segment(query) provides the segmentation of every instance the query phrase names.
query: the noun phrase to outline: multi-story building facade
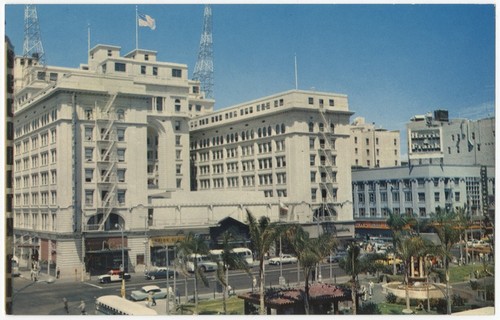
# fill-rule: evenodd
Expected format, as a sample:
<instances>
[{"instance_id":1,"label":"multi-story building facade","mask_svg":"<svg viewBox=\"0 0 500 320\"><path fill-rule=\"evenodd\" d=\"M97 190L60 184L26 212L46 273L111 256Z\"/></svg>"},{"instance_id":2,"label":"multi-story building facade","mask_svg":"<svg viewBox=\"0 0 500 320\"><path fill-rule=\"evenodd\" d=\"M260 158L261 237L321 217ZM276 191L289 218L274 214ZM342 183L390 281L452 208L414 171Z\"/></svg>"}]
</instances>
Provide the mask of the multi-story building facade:
<instances>
[{"instance_id":1,"label":"multi-story building facade","mask_svg":"<svg viewBox=\"0 0 500 320\"><path fill-rule=\"evenodd\" d=\"M386 223L389 212L426 219L439 208L453 210L466 207L473 220L481 220L489 209L489 204L484 202L484 196L490 197L495 194L495 167L485 167L479 166L427 164L409 167L405 166L387 168L365 169L353 170L352 175L354 217L356 221L356 230L374 234L374 235L388 230Z\"/></svg>"},{"instance_id":2,"label":"multi-story building facade","mask_svg":"<svg viewBox=\"0 0 500 320\"><path fill-rule=\"evenodd\" d=\"M189 80L187 65L156 61L156 51L138 49L121 57L119 46L98 45L89 51L88 63L74 69L39 65L35 59L16 57L14 65L15 82L14 111L14 230L15 252L24 266L29 266L32 259L42 261L54 270L57 264L62 273L84 278L86 272L96 272L121 265L121 253L125 252L125 268L132 269L151 262L157 251L183 237L186 232L193 231L207 237L210 229L227 216L245 222L247 208L256 215L267 215L274 221L295 221L316 226L321 222L342 237L351 237L355 231L352 213L349 152L342 152L349 148L349 112L346 95L292 91L214 112L214 100L204 98L199 82Z\"/></svg>"},{"instance_id":3,"label":"multi-story building facade","mask_svg":"<svg viewBox=\"0 0 500 320\"><path fill-rule=\"evenodd\" d=\"M352 113L348 108L347 96L338 94L293 90L241 104L203 116L191 120L191 160L193 168L191 177L193 188L197 190L221 190L261 191L270 199L277 199L288 208L285 220L306 223L323 220L332 222L340 235L352 235L352 218L350 180L350 130L349 119Z\"/></svg>"},{"instance_id":4,"label":"multi-story building facade","mask_svg":"<svg viewBox=\"0 0 500 320\"><path fill-rule=\"evenodd\" d=\"M385 129L377 128L374 123L368 125L363 117L356 117L351 125L351 136L353 167L375 168L378 167L391 167L401 165L400 154L400 131L389 131Z\"/></svg>"},{"instance_id":5,"label":"multi-story building facade","mask_svg":"<svg viewBox=\"0 0 500 320\"><path fill-rule=\"evenodd\" d=\"M13 254L13 176L14 152L13 148L14 134L13 111L14 75L14 49L8 37L5 37L4 55L5 59L4 64L5 68L6 84L4 90L4 100L5 112L4 110L6 132L5 143L5 166L4 170L5 188L5 205L4 210L5 244L4 249L6 270L4 274L5 292L5 308L6 314L12 314L12 282L13 270L13 261L17 269L17 259Z\"/></svg>"},{"instance_id":6,"label":"multi-story building facade","mask_svg":"<svg viewBox=\"0 0 500 320\"><path fill-rule=\"evenodd\" d=\"M491 117L478 120L458 119L449 119L447 110L437 110L432 113L420 116L414 116L407 125L408 147L408 159L411 164L437 164L476 165L495 166L495 118Z\"/></svg>"},{"instance_id":7,"label":"multi-story building facade","mask_svg":"<svg viewBox=\"0 0 500 320\"><path fill-rule=\"evenodd\" d=\"M141 253L144 253L144 223L148 214L148 196L167 190L189 190L189 131L188 120L192 115L210 112L213 106L213 100L204 99L197 82L187 80L187 65L158 62L154 51L135 50L124 56L120 56L120 47L99 45L89 51L89 62L78 69L40 66L21 57L16 58L15 127L14 188L16 242L34 245L33 257L21 246L17 246L18 254L26 262L32 258L50 262L55 260L62 271L81 269L84 257L88 260L90 252L105 248L103 243L120 243L120 227L127 231L127 248L134 247L133 241L140 242ZM140 232L133 232L141 226L140 240L134 240Z\"/></svg>"}]
</instances>

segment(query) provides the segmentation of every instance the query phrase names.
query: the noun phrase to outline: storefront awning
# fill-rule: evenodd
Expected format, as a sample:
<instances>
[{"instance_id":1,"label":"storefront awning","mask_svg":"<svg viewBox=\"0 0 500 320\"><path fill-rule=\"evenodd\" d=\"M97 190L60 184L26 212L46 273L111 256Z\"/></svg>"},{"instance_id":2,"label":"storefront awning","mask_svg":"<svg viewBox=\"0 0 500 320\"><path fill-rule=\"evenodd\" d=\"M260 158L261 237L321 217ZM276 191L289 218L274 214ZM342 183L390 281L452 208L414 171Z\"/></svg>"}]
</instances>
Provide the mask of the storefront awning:
<instances>
[{"instance_id":1,"label":"storefront awning","mask_svg":"<svg viewBox=\"0 0 500 320\"><path fill-rule=\"evenodd\" d=\"M120 248L116 249L116 248L114 249L106 249L96 250L86 251L86 253L121 253L122 249ZM124 251L129 251L132 249L128 248L123 248Z\"/></svg>"}]
</instances>

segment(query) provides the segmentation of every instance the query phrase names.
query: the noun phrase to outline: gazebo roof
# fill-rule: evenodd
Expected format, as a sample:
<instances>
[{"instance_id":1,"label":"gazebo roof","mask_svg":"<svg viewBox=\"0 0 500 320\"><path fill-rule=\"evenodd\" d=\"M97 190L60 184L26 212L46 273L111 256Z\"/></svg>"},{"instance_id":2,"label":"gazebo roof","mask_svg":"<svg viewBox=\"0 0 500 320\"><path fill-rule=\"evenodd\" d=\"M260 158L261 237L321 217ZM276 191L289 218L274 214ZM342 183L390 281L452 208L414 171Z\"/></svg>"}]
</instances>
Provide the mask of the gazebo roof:
<instances>
[{"instance_id":1,"label":"gazebo roof","mask_svg":"<svg viewBox=\"0 0 500 320\"><path fill-rule=\"evenodd\" d=\"M304 287L298 288L279 288L267 291L265 297L265 305L272 308L279 308L303 302ZM339 301L350 300L350 290L331 284L316 283L309 286L309 294L311 303L327 301ZM240 298L258 304L260 297L259 293L246 292L237 296Z\"/></svg>"}]
</instances>

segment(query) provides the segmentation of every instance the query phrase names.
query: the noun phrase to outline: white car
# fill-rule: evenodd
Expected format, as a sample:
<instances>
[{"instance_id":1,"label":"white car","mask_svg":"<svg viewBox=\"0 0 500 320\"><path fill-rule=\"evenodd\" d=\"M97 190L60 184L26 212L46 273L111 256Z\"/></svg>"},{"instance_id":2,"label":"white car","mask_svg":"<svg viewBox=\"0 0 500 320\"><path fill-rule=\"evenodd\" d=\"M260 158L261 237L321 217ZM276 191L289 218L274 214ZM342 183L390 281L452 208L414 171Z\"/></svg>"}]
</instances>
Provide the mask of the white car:
<instances>
[{"instance_id":1,"label":"white car","mask_svg":"<svg viewBox=\"0 0 500 320\"><path fill-rule=\"evenodd\" d=\"M131 299L135 301L141 301L147 299L150 295L156 299L162 299L166 298L167 294L167 289L165 288L161 288L155 285L147 285L149 286L144 286L139 290L135 290L131 292ZM170 294L173 295L172 291Z\"/></svg>"},{"instance_id":2,"label":"white car","mask_svg":"<svg viewBox=\"0 0 500 320\"><path fill-rule=\"evenodd\" d=\"M111 270L106 274L98 276L98 279L100 283L107 283L120 281L122 280L121 271L119 270ZM131 278L130 274L126 273L124 273L124 280L130 280Z\"/></svg>"},{"instance_id":3,"label":"white car","mask_svg":"<svg viewBox=\"0 0 500 320\"><path fill-rule=\"evenodd\" d=\"M287 254L283 254L280 260L280 257L276 257L269 259L269 264L274 265L286 264L297 263L298 261L297 257Z\"/></svg>"}]
</instances>

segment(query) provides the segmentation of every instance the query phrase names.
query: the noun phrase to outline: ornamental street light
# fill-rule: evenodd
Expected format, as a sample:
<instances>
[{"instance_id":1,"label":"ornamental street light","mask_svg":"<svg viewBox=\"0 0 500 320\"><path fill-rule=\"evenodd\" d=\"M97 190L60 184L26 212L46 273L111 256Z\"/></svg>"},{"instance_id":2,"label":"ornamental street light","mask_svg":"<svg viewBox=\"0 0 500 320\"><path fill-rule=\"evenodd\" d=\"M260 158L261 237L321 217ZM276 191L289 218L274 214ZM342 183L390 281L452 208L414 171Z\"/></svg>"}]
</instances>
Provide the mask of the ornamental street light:
<instances>
[{"instance_id":1,"label":"ornamental street light","mask_svg":"<svg viewBox=\"0 0 500 320\"><path fill-rule=\"evenodd\" d=\"M119 228L121 232L121 244L122 256L120 270L122 279L121 290L121 297L124 298L126 297L125 280L125 267L124 260L125 262L124 255L124 230L121 224L115 224L115 227Z\"/></svg>"}]
</instances>

